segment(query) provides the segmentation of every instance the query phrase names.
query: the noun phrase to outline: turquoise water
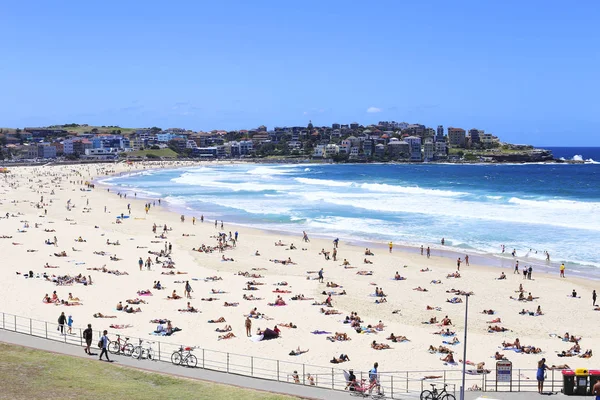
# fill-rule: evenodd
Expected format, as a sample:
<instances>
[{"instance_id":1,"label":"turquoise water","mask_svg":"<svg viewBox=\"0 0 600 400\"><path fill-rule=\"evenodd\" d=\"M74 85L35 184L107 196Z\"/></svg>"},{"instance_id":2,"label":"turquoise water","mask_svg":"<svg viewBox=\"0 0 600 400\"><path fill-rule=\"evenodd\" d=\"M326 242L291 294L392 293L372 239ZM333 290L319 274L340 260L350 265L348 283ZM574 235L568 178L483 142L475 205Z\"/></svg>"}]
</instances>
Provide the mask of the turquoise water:
<instances>
[{"instance_id":1,"label":"turquoise water","mask_svg":"<svg viewBox=\"0 0 600 400\"><path fill-rule=\"evenodd\" d=\"M569 270L586 274L600 274L600 256L595 247L600 241L600 166L595 164L577 165L445 165L431 164L409 165L372 164L366 165L270 165L258 164L216 165L205 167L143 172L128 176L105 179L104 183L116 186L115 190L136 192L139 197L162 198L170 206L189 215L203 216L210 221L216 219L268 229L295 232L307 231L312 234L358 241L368 240L400 243L413 246L439 246L440 238L445 238L446 247L461 252L479 253L512 259L509 253L515 248L519 259L534 265L545 265L544 251L549 251L554 263L566 261ZM505 245L506 252L502 254L500 245Z\"/></svg>"}]
</instances>

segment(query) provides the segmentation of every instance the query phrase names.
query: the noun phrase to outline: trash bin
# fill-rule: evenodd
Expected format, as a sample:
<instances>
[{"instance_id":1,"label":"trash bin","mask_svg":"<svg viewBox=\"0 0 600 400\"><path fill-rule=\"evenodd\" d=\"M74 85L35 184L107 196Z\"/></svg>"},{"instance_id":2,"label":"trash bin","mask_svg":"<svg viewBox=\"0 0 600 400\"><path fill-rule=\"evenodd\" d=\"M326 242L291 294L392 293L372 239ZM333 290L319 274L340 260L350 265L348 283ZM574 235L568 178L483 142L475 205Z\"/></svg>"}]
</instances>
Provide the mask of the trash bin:
<instances>
[{"instance_id":1,"label":"trash bin","mask_svg":"<svg viewBox=\"0 0 600 400\"><path fill-rule=\"evenodd\" d=\"M564 370L562 371L563 379L563 394L568 395L573 395L574 393L575 379L575 372L571 370Z\"/></svg>"},{"instance_id":2,"label":"trash bin","mask_svg":"<svg viewBox=\"0 0 600 400\"><path fill-rule=\"evenodd\" d=\"M591 394L592 389L596 382L600 380L600 370L589 370L589 384L590 394Z\"/></svg>"},{"instance_id":3,"label":"trash bin","mask_svg":"<svg viewBox=\"0 0 600 400\"><path fill-rule=\"evenodd\" d=\"M587 395L588 391L589 371L583 368L579 368L575 370L575 385L574 394L579 395L583 395L583 396Z\"/></svg>"}]
</instances>

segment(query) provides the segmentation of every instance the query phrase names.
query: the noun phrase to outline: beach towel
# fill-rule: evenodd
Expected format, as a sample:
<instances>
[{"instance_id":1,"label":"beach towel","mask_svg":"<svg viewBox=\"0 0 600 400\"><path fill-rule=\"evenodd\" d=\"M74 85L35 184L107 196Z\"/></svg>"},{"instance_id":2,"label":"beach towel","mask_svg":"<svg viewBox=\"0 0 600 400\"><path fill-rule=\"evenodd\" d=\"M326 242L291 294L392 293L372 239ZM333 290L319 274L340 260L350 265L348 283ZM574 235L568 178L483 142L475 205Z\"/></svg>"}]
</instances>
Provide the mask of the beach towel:
<instances>
[{"instance_id":1,"label":"beach towel","mask_svg":"<svg viewBox=\"0 0 600 400\"><path fill-rule=\"evenodd\" d=\"M331 332L323 331L316 330L311 332L313 334L331 334Z\"/></svg>"},{"instance_id":2,"label":"beach towel","mask_svg":"<svg viewBox=\"0 0 600 400\"><path fill-rule=\"evenodd\" d=\"M264 335L252 335L254 336L250 337L250 340L254 342L258 342L263 340L264 339Z\"/></svg>"}]
</instances>

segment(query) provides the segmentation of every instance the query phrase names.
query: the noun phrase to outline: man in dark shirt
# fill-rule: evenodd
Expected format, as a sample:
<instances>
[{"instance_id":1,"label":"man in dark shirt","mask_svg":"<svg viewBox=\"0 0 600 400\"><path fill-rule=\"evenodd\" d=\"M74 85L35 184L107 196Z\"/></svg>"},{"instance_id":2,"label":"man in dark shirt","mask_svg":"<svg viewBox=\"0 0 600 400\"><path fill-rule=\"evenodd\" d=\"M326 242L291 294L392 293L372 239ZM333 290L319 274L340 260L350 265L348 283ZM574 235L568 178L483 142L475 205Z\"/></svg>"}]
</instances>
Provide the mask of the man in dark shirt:
<instances>
[{"instance_id":1,"label":"man in dark shirt","mask_svg":"<svg viewBox=\"0 0 600 400\"><path fill-rule=\"evenodd\" d=\"M85 340L86 344L84 351L89 355L91 354L91 346L93 333L91 324L88 324L88 328L84 330L82 335Z\"/></svg>"}]
</instances>

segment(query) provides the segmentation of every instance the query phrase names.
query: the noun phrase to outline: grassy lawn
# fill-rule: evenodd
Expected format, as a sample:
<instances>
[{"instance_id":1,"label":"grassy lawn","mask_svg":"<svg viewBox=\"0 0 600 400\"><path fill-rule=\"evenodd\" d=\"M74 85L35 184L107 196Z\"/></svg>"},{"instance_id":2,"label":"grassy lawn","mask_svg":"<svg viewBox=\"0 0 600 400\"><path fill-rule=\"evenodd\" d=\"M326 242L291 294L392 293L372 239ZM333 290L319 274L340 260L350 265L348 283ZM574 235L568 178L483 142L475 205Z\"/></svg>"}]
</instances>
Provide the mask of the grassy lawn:
<instances>
[{"instance_id":1,"label":"grassy lawn","mask_svg":"<svg viewBox=\"0 0 600 400\"><path fill-rule=\"evenodd\" d=\"M172 150L168 148L163 148L165 149L152 150L150 149L131 152L125 153L130 157L145 157L149 154L151 154L155 155L159 157L171 158L175 158L177 157L177 153Z\"/></svg>"},{"instance_id":2,"label":"grassy lawn","mask_svg":"<svg viewBox=\"0 0 600 400\"><path fill-rule=\"evenodd\" d=\"M0 343L0 398L13 399L124 399L132 400L167 399L251 399L294 400L294 397L273 394L200 381L147 372L98 361L95 356L88 360L10 345Z\"/></svg>"}]
</instances>

